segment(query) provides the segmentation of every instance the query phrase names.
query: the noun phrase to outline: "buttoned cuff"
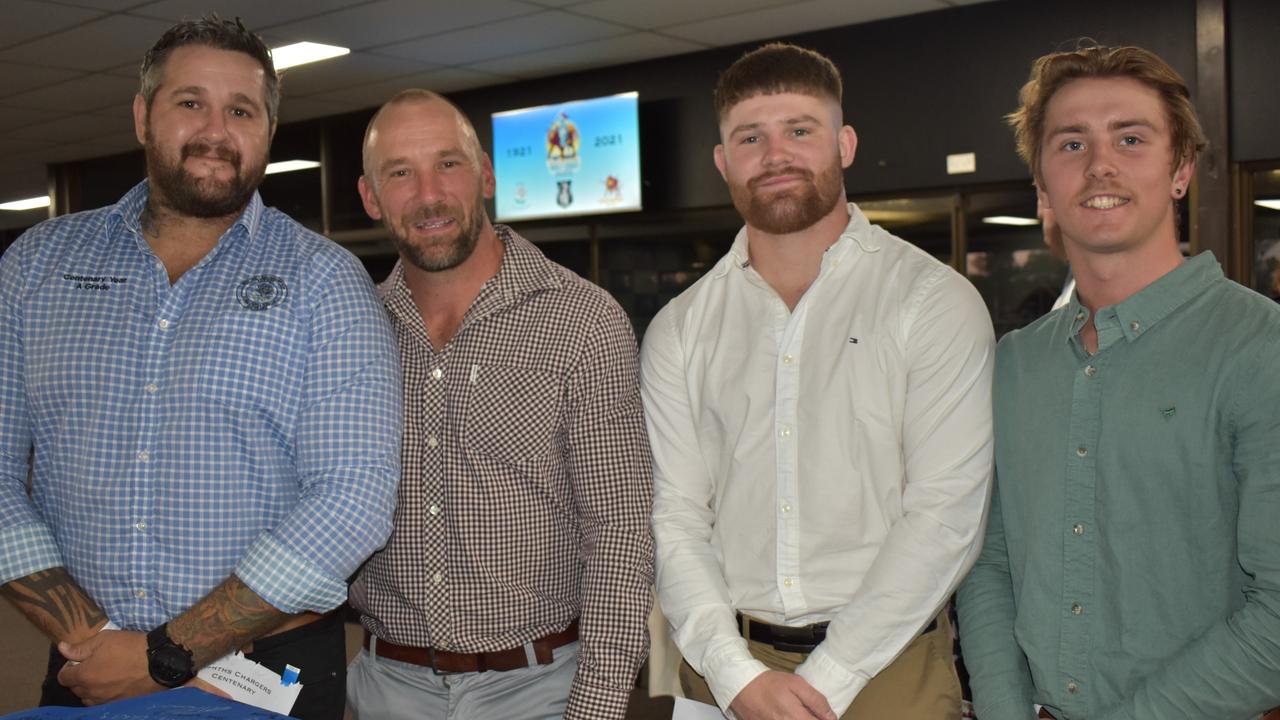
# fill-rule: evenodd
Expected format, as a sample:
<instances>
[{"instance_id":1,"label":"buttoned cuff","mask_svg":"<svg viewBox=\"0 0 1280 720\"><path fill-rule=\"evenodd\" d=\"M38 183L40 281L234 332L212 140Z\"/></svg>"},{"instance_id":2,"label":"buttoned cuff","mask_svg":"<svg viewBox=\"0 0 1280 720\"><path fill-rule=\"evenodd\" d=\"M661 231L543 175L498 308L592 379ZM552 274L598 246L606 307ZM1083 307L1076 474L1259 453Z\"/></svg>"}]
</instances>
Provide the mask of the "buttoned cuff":
<instances>
[{"instance_id":1,"label":"buttoned cuff","mask_svg":"<svg viewBox=\"0 0 1280 720\"><path fill-rule=\"evenodd\" d=\"M629 691L586 684L575 680L567 703L564 720L621 720L625 717L630 695Z\"/></svg>"},{"instance_id":2,"label":"buttoned cuff","mask_svg":"<svg viewBox=\"0 0 1280 720\"><path fill-rule=\"evenodd\" d=\"M717 658L704 659L704 677L712 694L721 710L731 717L735 717L729 710L729 705L746 686L757 677L768 670L767 666L747 653L744 647L742 656L735 653L723 655Z\"/></svg>"},{"instance_id":3,"label":"buttoned cuff","mask_svg":"<svg viewBox=\"0 0 1280 720\"><path fill-rule=\"evenodd\" d=\"M320 570L312 563L283 545L269 533L264 533L253 543L237 565L235 575L264 600L282 612L293 614L305 611L328 612L345 601L347 594L345 579L331 577Z\"/></svg>"},{"instance_id":4,"label":"buttoned cuff","mask_svg":"<svg viewBox=\"0 0 1280 720\"><path fill-rule=\"evenodd\" d=\"M797 668L795 673L824 695L837 718L844 714L860 691L865 687L870 679L863 674L849 670L835 660L825 646L820 643Z\"/></svg>"},{"instance_id":5,"label":"buttoned cuff","mask_svg":"<svg viewBox=\"0 0 1280 720\"><path fill-rule=\"evenodd\" d=\"M31 522L0 530L0 585L37 572L64 565L52 533L47 526L39 522Z\"/></svg>"}]
</instances>

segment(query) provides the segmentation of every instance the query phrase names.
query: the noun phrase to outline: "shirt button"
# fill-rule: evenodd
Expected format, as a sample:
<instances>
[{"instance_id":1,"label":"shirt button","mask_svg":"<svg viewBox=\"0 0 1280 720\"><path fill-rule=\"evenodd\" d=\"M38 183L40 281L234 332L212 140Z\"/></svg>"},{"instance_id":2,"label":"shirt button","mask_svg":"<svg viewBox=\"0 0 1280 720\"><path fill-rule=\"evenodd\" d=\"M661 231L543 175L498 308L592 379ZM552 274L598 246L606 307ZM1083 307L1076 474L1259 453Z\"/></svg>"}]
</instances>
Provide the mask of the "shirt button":
<instances>
[{"instance_id":1,"label":"shirt button","mask_svg":"<svg viewBox=\"0 0 1280 720\"><path fill-rule=\"evenodd\" d=\"M788 503L784 502L781 506L781 512L788 513L792 510L792 506Z\"/></svg>"},{"instance_id":2,"label":"shirt button","mask_svg":"<svg viewBox=\"0 0 1280 720\"><path fill-rule=\"evenodd\" d=\"M436 380L440 380L443 375L443 371L439 368L434 368L431 373L431 377Z\"/></svg>"},{"instance_id":3,"label":"shirt button","mask_svg":"<svg viewBox=\"0 0 1280 720\"><path fill-rule=\"evenodd\" d=\"M1075 319L1078 321L1083 320L1085 317L1084 311L1080 311L1076 314Z\"/></svg>"},{"instance_id":4,"label":"shirt button","mask_svg":"<svg viewBox=\"0 0 1280 720\"><path fill-rule=\"evenodd\" d=\"M435 573L432 577L433 583L438 584L442 583L443 579L443 575L440 573Z\"/></svg>"},{"instance_id":5,"label":"shirt button","mask_svg":"<svg viewBox=\"0 0 1280 720\"><path fill-rule=\"evenodd\" d=\"M145 599L147 596L147 591L144 589L137 589L134 593L138 599Z\"/></svg>"},{"instance_id":6,"label":"shirt button","mask_svg":"<svg viewBox=\"0 0 1280 720\"><path fill-rule=\"evenodd\" d=\"M161 330L167 330L170 326L170 321L166 319L162 318L158 320L157 325Z\"/></svg>"},{"instance_id":7,"label":"shirt button","mask_svg":"<svg viewBox=\"0 0 1280 720\"><path fill-rule=\"evenodd\" d=\"M1077 693L1079 687L1077 683L1073 681L1067 683L1066 688L1068 692L1073 694Z\"/></svg>"},{"instance_id":8,"label":"shirt button","mask_svg":"<svg viewBox=\"0 0 1280 720\"><path fill-rule=\"evenodd\" d=\"M155 394L158 390L158 386L154 383L150 383L145 386L145 391L150 394Z\"/></svg>"},{"instance_id":9,"label":"shirt button","mask_svg":"<svg viewBox=\"0 0 1280 720\"><path fill-rule=\"evenodd\" d=\"M432 504L428 509L428 513L434 516L439 514L440 510L438 505Z\"/></svg>"},{"instance_id":10,"label":"shirt button","mask_svg":"<svg viewBox=\"0 0 1280 720\"><path fill-rule=\"evenodd\" d=\"M1081 615L1083 612L1083 606L1078 603L1073 603L1071 606L1071 612L1075 615Z\"/></svg>"},{"instance_id":11,"label":"shirt button","mask_svg":"<svg viewBox=\"0 0 1280 720\"><path fill-rule=\"evenodd\" d=\"M1130 330L1134 332L1138 332L1141 327L1140 323L1137 321L1132 321L1129 325Z\"/></svg>"},{"instance_id":12,"label":"shirt button","mask_svg":"<svg viewBox=\"0 0 1280 720\"><path fill-rule=\"evenodd\" d=\"M780 435L783 437L788 437L791 435L792 431L790 427L784 426L780 431Z\"/></svg>"},{"instance_id":13,"label":"shirt button","mask_svg":"<svg viewBox=\"0 0 1280 720\"><path fill-rule=\"evenodd\" d=\"M793 580L789 577L783 579L783 583L784 587L790 588L793 584Z\"/></svg>"},{"instance_id":14,"label":"shirt button","mask_svg":"<svg viewBox=\"0 0 1280 720\"><path fill-rule=\"evenodd\" d=\"M1084 534L1085 528L1083 524L1078 523L1073 526L1072 530L1075 535L1080 536Z\"/></svg>"},{"instance_id":15,"label":"shirt button","mask_svg":"<svg viewBox=\"0 0 1280 720\"><path fill-rule=\"evenodd\" d=\"M1097 371L1095 366L1090 365L1085 368L1085 372L1086 376L1091 377L1095 376Z\"/></svg>"},{"instance_id":16,"label":"shirt button","mask_svg":"<svg viewBox=\"0 0 1280 720\"><path fill-rule=\"evenodd\" d=\"M147 527L147 523L143 520L139 520L134 526L137 530L144 533Z\"/></svg>"},{"instance_id":17,"label":"shirt button","mask_svg":"<svg viewBox=\"0 0 1280 720\"><path fill-rule=\"evenodd\" d=\"M1082 458L1088 455L1088 451L1086 447L1081 446L1076 449L1076 454Z\"/></svg>"},{"instance_id":18,"label":"shirt button","mask_svg":"<svg viewBox=\"0 0 1280 720\"><path fill-rule=\"evenodd\" d=\"M148 451L143 450L143 451L138 452L136 456L137 460L144 463L149 462L150 456Z\"/></svg>"},{"instance_id":19,"label":"shirt button","mask_svg":"<svg viewBox=\"0 0 1280 720\"><path fill-rule=\"evenodd\" d=\"M793 361L793 355L787 354L783 356L782 360L784 364L791 364Z\"/></svg>"},{"instance_id":20,"label":"shirt button","mask_svg":"<svg viewBox=\"0 0 1280 720\"><path fill-rule=\"evenodd\" d=\"M438 439L433 435L427 437L427 443L428 447L433 448L438 447L439 443Z\"/></svg>"}]
</instances>

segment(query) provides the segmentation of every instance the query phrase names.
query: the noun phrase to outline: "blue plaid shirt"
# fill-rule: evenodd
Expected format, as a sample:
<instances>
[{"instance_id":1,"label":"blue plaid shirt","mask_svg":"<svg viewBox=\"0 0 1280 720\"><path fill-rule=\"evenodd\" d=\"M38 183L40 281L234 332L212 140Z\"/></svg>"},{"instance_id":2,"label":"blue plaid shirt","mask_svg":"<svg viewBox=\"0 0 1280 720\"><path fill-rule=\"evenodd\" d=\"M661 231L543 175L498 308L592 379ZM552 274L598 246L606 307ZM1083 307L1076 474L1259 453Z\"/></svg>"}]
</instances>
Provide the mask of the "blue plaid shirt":
<instances>
[{"instance_id":1,"label":"blue plaid shirt","mask_svg":"<svg viewBox=\"0 0 1280 720\"><path fill-rule=\"evenodd\" d=\"M363 268L349 253L254 198L212 251L173 285L139 229L139 217L148 196L144 181L114 206L46 221L27 232L0 258L0 583L54 566L64 566L113 621L127 629L148 629L182 612L233 572L268 602L286 612L331 610L346 598L346 579L389 535L399 471L401 392L395 344L383 309Z\"/></svg>"}]
</instances>

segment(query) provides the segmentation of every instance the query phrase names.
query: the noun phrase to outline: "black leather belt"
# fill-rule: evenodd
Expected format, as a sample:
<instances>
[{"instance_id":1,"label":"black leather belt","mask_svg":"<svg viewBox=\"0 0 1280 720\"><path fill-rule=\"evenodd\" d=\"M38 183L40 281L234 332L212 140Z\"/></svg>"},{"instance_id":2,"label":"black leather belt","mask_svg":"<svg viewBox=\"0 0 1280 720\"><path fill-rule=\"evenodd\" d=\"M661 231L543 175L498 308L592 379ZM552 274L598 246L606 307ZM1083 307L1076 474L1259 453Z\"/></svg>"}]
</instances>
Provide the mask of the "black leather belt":
<instances>
[{"instance_id":1,"label":"black leather belt","mask_svg":"<svg viewBox=\"0 0 1280 720\"><path fill-rule=\"evenodd\" d=\"M774 625L737 613L736 618L741 634L750 640L770 645L779 651L801 653L810 653L825 639L829 622L823 622L797 627ZM922 631L922 635L937 629L936 618Z\"/></svg>"}]
</instances>

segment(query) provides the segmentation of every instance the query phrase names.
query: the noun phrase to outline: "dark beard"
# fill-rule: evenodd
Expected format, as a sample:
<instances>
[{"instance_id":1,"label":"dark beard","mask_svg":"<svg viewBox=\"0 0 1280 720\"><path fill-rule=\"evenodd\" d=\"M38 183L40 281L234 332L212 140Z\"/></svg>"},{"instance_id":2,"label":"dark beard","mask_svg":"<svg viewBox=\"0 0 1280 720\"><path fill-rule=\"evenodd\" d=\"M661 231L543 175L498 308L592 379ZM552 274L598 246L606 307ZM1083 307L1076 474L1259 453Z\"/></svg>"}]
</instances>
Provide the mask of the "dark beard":
<instances>
[{"instance_id":1,"label":"dark beard","mask_svg":"<svg viewBox=\"0 0 1280 720\"><path fill-rule=\"evenodd\" d=\"M441 272L458 266L467 260L475 250L486 217L483 208L474 208L472 214L454 213L449 205L443 203L433 206L424 206L417 209L409 219L402 224L384 223L392 240L400 254L416 267L427 272ZM409 241L407 228L401 228L415 222L441 216L458 217L457 232L444 254L431 254L426 248Z\"/></svg>"},{"instance_id":2,"label":"dark beard","mask_svg":"<svg viewBox=\"0 0 1280 720\"><path fill-rule=\"evenodd\" d=\"M224 217L239 213L245 206L254 192L261 183L265 173L266 158L246 173L240 153L224 146L212 147L205 143L194 141L183 146L178 163L168 164L148 131L146 137L146 160L153 196L157 190L164 203L180 215L205 219ZM236 171L232 179L227 182L195 178L182 166L185 160L194 155L207 155L211 154L232 164Z\"/></svg>"},{"instance_id":3,"label":"dark beard","mask_svg":"<svg viewBox=\"0 0 1280 720\"><path fill-rule=\"evenodd\" d=\"M772 235L786 235L804 230L814 225L842 201L842 169L839 163L833 163L816 178L811 171L790 167L752 178L744 185L731 185L730 190L734 205L748 225ZM769 178L781 174L802 174L808 182L807 186L780 192L763 197L755 193L755 185Z\"/></svg>"}]
</instances>

